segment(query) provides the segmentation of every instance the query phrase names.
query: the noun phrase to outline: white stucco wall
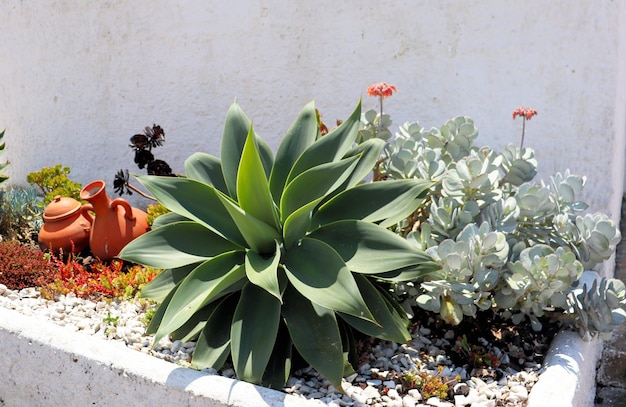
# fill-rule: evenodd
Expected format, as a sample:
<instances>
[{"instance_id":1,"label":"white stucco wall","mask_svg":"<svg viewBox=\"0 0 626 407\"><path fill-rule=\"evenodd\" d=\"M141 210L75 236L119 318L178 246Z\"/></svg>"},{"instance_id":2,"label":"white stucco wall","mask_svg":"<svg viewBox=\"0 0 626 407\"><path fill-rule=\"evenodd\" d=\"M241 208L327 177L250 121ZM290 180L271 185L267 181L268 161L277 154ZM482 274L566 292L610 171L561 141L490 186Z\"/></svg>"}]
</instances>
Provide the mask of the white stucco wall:
<instances>
[{"instance_id":1,"label":"white stucco wall","mask_svg":"<svg viewBox=\"0 0 626 407\"><path fill-rule=\"evenodd\" d=\"M225 111L235 97L253 120L257 130L274 147L302 106L313 98L328 124L349 114L361 95L366 109L377 106L375 100L364 95L368 84L385 80L396 85L400 91L385 103L396 123L418 119L426 127L437 126L454 115L472 115L482 132L477 143L499 148L510 142L519 143L521 121L512 121L511 111L522 104L536 108L540 114L527 125L526 145L536 149L542 178L567 168L589 177L585 196L594 210L609 211L617 217L623 187L626 116L626 1L470 1L323 1L309 2L271 0L199 1L142 0L113 2L73 1L23 2L0 0L0 128L6 128L7 157L12 163L8 171L13 183L24 184L27 173L59 163L71 166L73 178L82 184L101 177L110 184L115 171L123 167L137 172L127 138L156 122L166 130L167 143L154 154L170 163L175 171L182 171L184 159L197 149L217 155Z\"/></svg>"}]
</instances>

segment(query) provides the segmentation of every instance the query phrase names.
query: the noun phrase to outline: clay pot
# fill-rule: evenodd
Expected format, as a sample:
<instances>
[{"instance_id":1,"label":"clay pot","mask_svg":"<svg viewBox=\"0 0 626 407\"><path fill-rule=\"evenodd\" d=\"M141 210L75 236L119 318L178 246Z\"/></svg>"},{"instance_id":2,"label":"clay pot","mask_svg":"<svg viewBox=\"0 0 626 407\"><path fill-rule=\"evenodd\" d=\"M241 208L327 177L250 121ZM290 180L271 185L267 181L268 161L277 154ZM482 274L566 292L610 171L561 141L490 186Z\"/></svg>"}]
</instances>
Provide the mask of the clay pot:
<instances>
[{"instance_id":1,"label":"clay pot","mask_svg":"<svg viewBox=\"0 0 626 407\"><path fill-rule=\"evenodd\" d=\"M117 256L123 247L135 238L145 233L150 229L146 219L147 213L137 208L132 207L126 200L119 198L111 200L106 193L104 180L96 180L83 187L80 197L90 203L82 206L82 214L88 219L93 219L89 243L93 255L103 260L110 260ZM95 212L95 216L91 216L91 212Z\"/></svg>"},{"instance_id":2,"label":"clay pot","mask_svg":"<svg viewBox=\"0 0 626 407\"><path fill-rule=\"evenodd\" d=\"M81 211L81 203L73 198L57 196L46 207L43 214L43 219L44 223L38 235L38 242L42 251L64 252L64 254L77 253L88 247L91 227L91 220L84 216Z\"/></svg>"}]
</instances>

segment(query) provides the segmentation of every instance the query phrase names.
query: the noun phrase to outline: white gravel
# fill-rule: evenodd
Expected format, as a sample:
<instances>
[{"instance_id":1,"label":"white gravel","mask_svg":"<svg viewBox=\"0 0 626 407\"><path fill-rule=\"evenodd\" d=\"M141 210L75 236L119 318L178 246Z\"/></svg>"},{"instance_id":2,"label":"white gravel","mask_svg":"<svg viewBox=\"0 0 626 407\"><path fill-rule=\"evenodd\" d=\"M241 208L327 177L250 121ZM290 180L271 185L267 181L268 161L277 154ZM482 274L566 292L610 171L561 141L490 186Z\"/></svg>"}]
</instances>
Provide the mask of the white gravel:
<instances>
[{"instance_id":1,"label":"white gravel","mask_svg":"<svg viewBox=\"0 0 626 407\"><path fill-rule=\"evenodd\" d=\"M481 375L476 372L468 372L469 366L455 366L446 353L457 334L450 330L443 338L429 339L429 330L423 327L414 331L410 342L402 345L386 342L378 343L373 346L367 360L363 360L356 373L346 378L342 383L343 393L339 391L310 368L298 372L289 379L285 392L316 400L321 404L332 406L417 407L421 406L466 407L525 406L532 386L538 379L539 365L527 362L523 371L517 371L509 367L498 369L498 375ZM145 313L151 307L146 300L124 301L94 301L78 298L72 294L60 297L54 301L42 299L37 288L27 288L18 292L8 289L0 283L0 306L18 311L26 315L50 320L59 325L111 340L123 341L131 348L183 366L188 366L196 343L164 340L152 347L152 337L145 335ZM405 388L402 379L408 371L425 372L449 381L454 401L446 401L433 396L425 400L418 389ZM219 372L206 368L207 373L235 378L233 369L228 367ZM509 354L496 350L498 358L506 363Z\"/></svg>"}]
</instances>

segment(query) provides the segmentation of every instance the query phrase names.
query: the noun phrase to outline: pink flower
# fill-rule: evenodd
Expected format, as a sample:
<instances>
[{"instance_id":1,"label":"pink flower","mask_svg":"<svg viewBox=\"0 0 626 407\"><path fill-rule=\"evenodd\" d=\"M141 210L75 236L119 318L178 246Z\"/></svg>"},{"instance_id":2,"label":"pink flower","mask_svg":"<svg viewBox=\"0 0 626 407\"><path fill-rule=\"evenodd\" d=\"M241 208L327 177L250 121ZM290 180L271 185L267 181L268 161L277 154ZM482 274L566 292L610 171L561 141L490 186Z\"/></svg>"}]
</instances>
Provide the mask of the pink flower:
<instances>
[{"instance_id":1,"label":"pink flower","mask_svg":"<svg viewBox=\"0 0 626 407\"><path fill-rule=\"evenodd\" d=\"M537 115L538 113L535 109L523 107L523 106L519 108L514 110L512 115L514 120L517 116L523 117L527 120L530 120L532 117Z\"/></svg>"},{"instance_id":2,"label":"pink flower","mask_svg":"<svg viewBox=\"0 0 626 407\"><path fill-rule=\"evenodd\" d=\"M397 92L397 88L393 85L389 84L385 82L380 82L382 83L373 84L369 86L367 90L368 96L374 96L384 98L391 96L395 92Z\"/></svg>"}]
</instances>

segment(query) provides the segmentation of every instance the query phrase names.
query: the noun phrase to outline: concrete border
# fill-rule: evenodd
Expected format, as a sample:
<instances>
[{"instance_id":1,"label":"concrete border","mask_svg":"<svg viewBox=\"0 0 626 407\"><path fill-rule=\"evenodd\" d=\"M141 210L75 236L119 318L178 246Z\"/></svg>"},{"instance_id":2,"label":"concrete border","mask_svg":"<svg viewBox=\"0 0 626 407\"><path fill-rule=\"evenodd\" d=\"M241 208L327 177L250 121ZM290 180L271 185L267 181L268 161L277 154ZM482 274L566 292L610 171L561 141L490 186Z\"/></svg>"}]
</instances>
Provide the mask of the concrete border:
<instances>
[{"instance_id":1,"label":"concrete border","mask_svg":"<svg viewBox=\"0 0 626 407\"><path fill-rule=\"evenodd\" d=\"M266 406L271 407L311 407L320 403L247 383L180 367L176 365L128 348L122 342L110 341L77 332L44 320L0 307L0 385L0 406L37 406L62 405L66 407L91 405L98 406L121 405L147 406L178 405L205 407L229 406L236 407ZM530 394L528 407L542 407L547 405L559 407L591 406L595 395L595 366L601 352L602 343L598 340L584 342L576 332L561 332L555 339L546 358L546 368Z\"/></svg>"}]
</instances>

